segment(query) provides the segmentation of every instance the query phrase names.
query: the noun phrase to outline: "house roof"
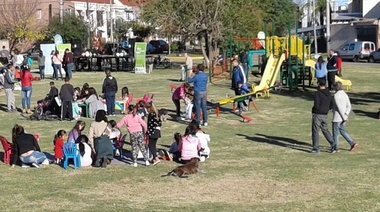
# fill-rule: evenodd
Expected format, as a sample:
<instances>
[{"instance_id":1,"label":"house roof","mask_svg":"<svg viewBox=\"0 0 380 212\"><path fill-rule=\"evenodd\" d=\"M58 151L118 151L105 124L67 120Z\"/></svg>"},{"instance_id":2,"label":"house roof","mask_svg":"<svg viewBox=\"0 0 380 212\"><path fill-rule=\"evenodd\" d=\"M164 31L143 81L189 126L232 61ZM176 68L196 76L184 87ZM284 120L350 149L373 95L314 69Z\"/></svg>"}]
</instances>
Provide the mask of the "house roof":
<instances>
[{"instance_id":1,"label":"house roof","mask_svg":"<svg viewBox=\"0 0 380 212\"><path fill-rule=\"evenodd\" d=\"M112 1L111 4L114 4L114 1L112 0L88 0L90 4L91 3L106 4L110 4L110 1ZM67 0L65 1L78 2L87 2L87 0Z\"/></svg>"}]
</instances>

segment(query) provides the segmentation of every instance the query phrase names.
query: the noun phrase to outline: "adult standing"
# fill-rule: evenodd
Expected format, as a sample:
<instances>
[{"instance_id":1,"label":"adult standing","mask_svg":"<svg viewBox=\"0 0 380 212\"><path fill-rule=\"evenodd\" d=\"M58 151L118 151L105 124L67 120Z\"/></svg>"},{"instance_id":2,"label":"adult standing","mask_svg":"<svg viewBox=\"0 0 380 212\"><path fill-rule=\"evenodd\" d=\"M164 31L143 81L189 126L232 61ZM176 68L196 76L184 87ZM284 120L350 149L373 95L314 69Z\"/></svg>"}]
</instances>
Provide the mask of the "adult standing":
<instances>
[{"instance_id":1,"label":"adult standing","mask_svg":"<svg viewBox=\"0 0 380 212\"><path fill-rule=\"evenodd\" d=\"M61 79L64 80L64 77L63 79L61 68L62 64L62 60L59 54L59 53L58 49L57 52L56 50L52 56L52 61L54 72L53 76L55 76L55 79L58 80L58 72L59 72Z\"/></svg>"},{"instance_id":2,"label":"adult standing","mask_svg":"<svg viewBox=\"0 0 380 212\"><path fill-rule=\"evenodd\" d=\"M37 57L38 61L39 69L40 78L41 80L45 79L45 55L44 57L42 50L39 54L38 59Z\"/></svg>"},{"instance_id":3,"label":"adult standing","mask_svg":"<svg viewBox=\"0 0 380 212\"><path fill-rule=\"evenodd\" d=\"M326 80L321 79L318 86L318 90L315 95L314 101L314 105L312 109L312 144L313 148L311 153L318 154L320 153L319 140L319 132L321 129L324 136L331 146L331 154L336 152L333 146L333 138L328 130L328 122L327 122L329 110L332 108L332 97L330 93L326 88Z\"/></svg>"},{"instance_id":4,"label":"adult standing","mask_svg":"<svg viewBox=\"0 0 380 212\"><path fill-rule=\"evenodd\" d=\"M70 81L72 78L72 74L74 67L74 60L73 53L68 49L66 49L65 52L63 59L63 63L64 69L66 73L66 77L69 77Z\"/></svg>"},{"instance_id":5,"label":"adult standing","mask_svg":"<svg viewBox=\"0 0 380 212\"><path fill-rule=\"evenodd\" d=\"M32 113L30 109L32 92L32 83L33 77L31 73L30 72L30 67L27 65L23 65L21 68L22 71L20 76L21 78L21 84L22 88L21 92L22 96L22 113L26 113L30 114Z\"/></svg>"},{"instance_id":6,"label":"adult standing","mask_svg":"<svg viewBox=\"0 0 380 212\"><path fill-rule=\"evenodd\" d=\"M14 168L19 158L23 164L30 164L35 167L39 169L40 164L44 163L47 159L45 154L41 152L40 148L36 139L32 134L26 134L24 128L21 126L16 124L13 128L12 131L12 138L14 146L14 151L12 161L12 168Z\"/></svg>"},{"instance_id":7,"label":"adult standing","mask_svg":"<svg viewBox=\"0 0 380 212\"><path fill-rule=\"evenodd\" d=\"M8 64L7 69L4 76L4 84L3 86L5 91L7 102L7 112L16 112L15 102L14 89L14 85L16 82L14 77L14 73L15 69L13 65L12 64Z\"/></svg>"},{"instance_id":8,"label":"adult standing","mask_svg":"<svg viewBox=\"0 0 380 212\"><path fill-rule=\"evenodd\" d=\"M176 110L177 121L182 121L183 119L181 116L181 110L180 101L185 99L186 95L187 92L190 87L191 86L187 83L183 83L181 86L177 87L173 93L172 98L173 103L175 104Z\"/></svg>"},{"instance_id":9,"label":"adult standing","mask_svg":"<svg viewBox=\"0 0 380 212\"><path fill-rule=\"evenodd\" d=\"M207 95L207 87L208 77L204 72L204 68L205 68L203 64L198 64L196 70L194 70L195 77L189 78L188 81L190 83L194 83L194 100L196 112L196 120L199 124L200 122L200 114L202 110L203 120L203 126L208 126L207 103L206 97Z\"/></svg>"},{"instance_id":10,"label":"adult standing","mask_svg":"<svg viewBox=\"0 0 380 212\"><path fill-rule=\"evenodd\" d=\"M322 56L319 56L315 65L315 76L318 82L320 80L325 80L326 82L327 70L327 63L324 61Z\"/></svg>"},{"instance_id":11,"label":"adult standing","mask_svg":"<svg viewBox=\"0 0 380 212\"><path fill-rule=\"evenodd\" d=\"M61 85L60 96L62 104L61 106L62 108L61 120L64 120L68 115L69 121L74 120L73 115L72 104L74 96L74 87L70 84L70 80L67 76L67 78L65 78L65 84Z\"/></svg>"},{"instance_id":12,"label":"adult standing","mask_svg":"<svg viewBox=\"0 0 380 212\"><path fill-rule=\"evenodd\" d=\"M239 93L239 89L238 84L240 81L242 84L246 84L247 82L243 67L240 65L237 59L233 59L232 62L233 67L232 80L232 84L231 86L233 90L234 88L235 94L236 95L240 94Z\"/></svg>"},{"instance_id":13,"label":"adult standing","mask_svg":"<svg viewBox=\"0 0 380 212\"><path fill-rule=\"evenodd\" d=\"M185 60L185 65L183 71L182 69L181 80L179 81L184 81L188 78L192 76L193 72L192 68L193 66L193 59L188 55L190 54L186 53L184 54Z\"/></svg>"},{"instance_id":14,"label":"adult standing","mask_svg":"<svg viewBox=\"0 0 380 212\"><path fill-rule=\"evenodd\" d=\"M327 65L327 72L328 88L331 92L332 88L332 87L335 82L335 76L337 72L337 58L335 54L334 50L330 49L332 50L329 50L329 53Z\"/></svg>"},{"instance_id":15,"label":"adult standing","mask_svg":"<svg viewBox=\"0 0 380 212\"><path fill-rule=\"evenodd\" d=\"M107 114L110 115L114 115L115 111L115 97L118 90L118 86L116 78L111 76L111 72L112 71L108 70L104 73L106 74L106 78L104 79L102 88L102 92L105 96L107 109Z\"/></svg>"},{"instance_id":16,"label":"adult standing","mask_svg":"<svg viewBox=\"0 0 380 212\"><path fill-rule=\"evenodd\" d=\"M150 107L148 107L148 111L149 113L148 115L147 130L149 141L148 145L150 153L152 154L153 158L153 165L159 164L160 160L157 156L157 142L160 137L161 139L161 129L162 123L159 117L158 112L154 104L150 102Z\"/></svg>"},{"instance_id":17,"label":"adult standing","mask_svg":"<svg viewBox=\"0 0 380 212\"><path fill-rule=\"evenodd\" d=\"M350 100L347 94L344 92L343 87L341 82L336 82L333 87L335 91L334 97L333 118L333 137L334 141L333 148L336 151L338 151L339 146L339 142L338 138L340 133L346 141L347 141L350 146L350 151L354 151L358 146L358 144L354 142L350 135L346 132L345 127L348 122L348 118L351 111L351 105Z\"/></svg>"},{"instance_id":18,"label":"adult standing","mask_svg":"<svg viewBox=\"0 0 380 212\"><path fill-rule=\"evenodd\" d=\"M19 67L20 68L24 63L24 59L23 55L21 55L18 49L15 49L13 59L12 57L13 64L15 67Z\"/></svg>"}]
</instances>

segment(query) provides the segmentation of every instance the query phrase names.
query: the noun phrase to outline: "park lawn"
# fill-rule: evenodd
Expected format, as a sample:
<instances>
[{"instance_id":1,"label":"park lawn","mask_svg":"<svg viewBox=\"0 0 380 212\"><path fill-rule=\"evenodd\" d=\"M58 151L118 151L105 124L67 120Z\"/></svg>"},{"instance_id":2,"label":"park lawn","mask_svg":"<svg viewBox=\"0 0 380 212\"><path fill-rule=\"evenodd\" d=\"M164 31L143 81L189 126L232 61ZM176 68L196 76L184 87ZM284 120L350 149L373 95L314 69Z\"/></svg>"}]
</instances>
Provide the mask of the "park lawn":
<instances>
[{"instance_id":1,"label":"park lawn","mask_svg":"<svg viewBox=\"0 0 380 212\"><path fill-rule=\"evenodd\" d=\"M380 74L377 67L367 67L346 63L344 67L344 77L353 81L353 89L349 94L354 107L347 130L359 144L358 150L353 153L347 151L349 147L341 138L339 153L332 155L328 153L328 146L322 135L320 141L324 148L320 155L309 155L311 139L311 109L314 89L310 88L291 93L285 90L271 94L270 99L259 99L255 101L259 109L258 113L252 110L244 114L254 119L249 123L242 123L236 115L229 113L230 105L224 106L227 112L216 118L215 113L210 114L209 127L204 130L211 135L211 158L199 167L207 173L191 176L187 179L179 179L174 177L160 178L177 164L170 162L164 162L154 167L136 167L112 165L105 169L87 167L75 171L71 168L67 171L55 165L24 169L18 167L14 169L0 163L1 186L0 211L169 211L355 211L380 211L380 194L378 161L380 145L377 138L379 125L376 115L380 98L378 81ZM154 100L158 108L174 109L169 88L170 84L180 84L172 81L180 76L180 70L156 70L150 75L138 75L122 72L112 74L117 78L120 88L126 84L132 93L139 97L146 93L154 94ZM43 151L53 153L52 137L60 129L71 130L74 122L33 122L25 120L18 114L8 114L0 111L0 134L10 139L12 126L16 123L23 125L27 131L41 136L40 144ZM99 91L104 74L99 72L84 73L76 72L72 83L77 87L87 82ZM169 121L163 124L162 137L159 141L158 148L172 143L173 132L183 133L186 125ZM222 81L215 84L210 84L208 98L211 103L223 99L227 93L232 94L229 81ZM33 103L45 96L49 88L49 80L33 83ZM0 99L3 109L5 102L4 92L0 92ZM16 97L17 105L22 105L19 92ZM91 120L84 119L87 123L86 134ZM258 78L250 77L250 81L258 81ZM119 121L121 116L112 117ZM61 80L56 86L61 87ZM124 149L131 150L128 145Z\"/></svg>"}]
</instances>

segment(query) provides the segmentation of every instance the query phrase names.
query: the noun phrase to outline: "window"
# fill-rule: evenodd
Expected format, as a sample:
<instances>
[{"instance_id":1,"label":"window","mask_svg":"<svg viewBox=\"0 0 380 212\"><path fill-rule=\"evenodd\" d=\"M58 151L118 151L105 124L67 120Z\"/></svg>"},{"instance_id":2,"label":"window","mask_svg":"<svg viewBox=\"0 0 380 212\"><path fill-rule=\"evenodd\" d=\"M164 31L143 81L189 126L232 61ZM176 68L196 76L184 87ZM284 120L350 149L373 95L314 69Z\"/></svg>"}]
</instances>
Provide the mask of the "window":
<instances>
[{"instance_id":1,"label":"window","mask_svg":"<svg viewBox=\"0 0 380 212\"><path fill-rule=\"evenodd\" d=\"M355 44L353 43L354 44L350 44L349 49L349 51L351 51L355 49Z\"/></svg>"},{"instance_id":2,"label":"window","mask_svg":"<svg viewBox=\"0 0 380 212\"><path fill-rule=\"evenodd\" d=\"M41 9L37 9L36 15L36 19L42 19L42 10Z\"/></svg>"}]
</instances>

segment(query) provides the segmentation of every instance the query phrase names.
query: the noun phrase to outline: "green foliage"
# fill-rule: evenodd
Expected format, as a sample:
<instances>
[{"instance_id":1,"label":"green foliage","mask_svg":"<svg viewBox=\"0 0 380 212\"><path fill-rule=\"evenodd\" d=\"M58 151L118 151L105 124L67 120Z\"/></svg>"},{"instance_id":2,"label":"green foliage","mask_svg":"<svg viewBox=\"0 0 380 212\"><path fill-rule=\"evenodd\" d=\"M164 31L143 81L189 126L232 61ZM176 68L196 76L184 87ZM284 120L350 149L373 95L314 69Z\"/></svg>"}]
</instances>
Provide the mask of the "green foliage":
<instances>
[{"instance_id":1,"label":"green foliage","mask_svg":"<svg viewBox=\"0 0 380 212\"><path fill-rule=\"evenodd\" d=\"M146 25L143 24L137 21L132 21L126 22L125 20L119 19L117 20L116 21L115 34L115 38L119 40L126 40L128 31L130 27L133 31L134 35L141 38L145 38L152 34L153 30L153 27Z\"/></svg>"},{"instance_id":2,"label":"green foliage","mask_svg":"<svg viewBox=\"0 0 380 212\"><path fill-rule=\"evenodd\" d=\"M87 37L87 27L85 22L81 18L74 16L76 15L72 15L70 16L64 16L63 23L63 25L60 21L60 20L59 16L55 16L51 21L48 26L46 32L46 36L45 40L53 41L53 39L54 35L59 34L63 37L64 42L71 42L71 40L75 39L79 39L83 41L85 41Z\"/></svg>"}]
</instances>

